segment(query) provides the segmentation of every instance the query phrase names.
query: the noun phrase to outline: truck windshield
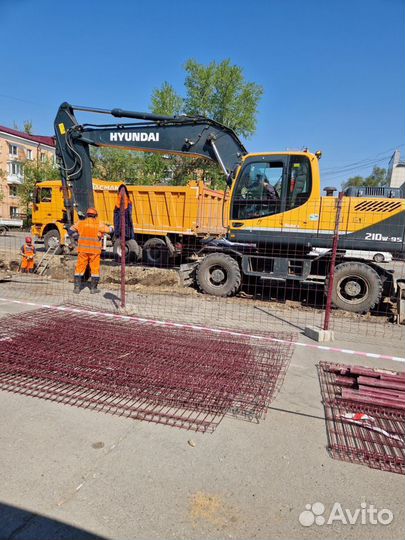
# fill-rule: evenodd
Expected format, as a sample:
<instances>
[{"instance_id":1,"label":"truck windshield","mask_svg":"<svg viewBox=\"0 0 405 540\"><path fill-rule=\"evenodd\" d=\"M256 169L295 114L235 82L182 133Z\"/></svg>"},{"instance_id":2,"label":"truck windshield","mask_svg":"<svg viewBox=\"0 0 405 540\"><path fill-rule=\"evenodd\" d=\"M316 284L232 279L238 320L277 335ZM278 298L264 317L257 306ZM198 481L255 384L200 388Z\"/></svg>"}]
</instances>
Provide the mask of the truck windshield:
<instances>
[{"instance_id":1,"label":"truck windshield","mask_svg":"<svg viewBox=\"0 0 405 540\"><path fill-rule=\"evenodd\" d=\"M36 203L45 202L52 202L52 190L53 189L44 187L42 188L36 188L36 190L34 194L34 199Z\"/></svg>"}]
</instances>

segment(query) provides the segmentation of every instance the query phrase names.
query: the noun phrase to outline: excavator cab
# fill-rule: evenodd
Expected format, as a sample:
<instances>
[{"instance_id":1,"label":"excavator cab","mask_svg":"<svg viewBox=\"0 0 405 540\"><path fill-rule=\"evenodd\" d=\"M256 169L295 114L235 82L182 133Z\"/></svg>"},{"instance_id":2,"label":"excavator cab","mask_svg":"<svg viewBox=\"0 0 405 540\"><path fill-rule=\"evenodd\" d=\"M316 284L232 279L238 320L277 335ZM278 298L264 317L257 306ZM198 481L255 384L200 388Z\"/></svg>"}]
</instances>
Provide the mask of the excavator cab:
<instances>
[{"instance_id":1,"label":"excavator cab","mask_svg":"<svg viewBox=\"0 0 405 540\"><path fill-rule=\"evenodd\" d=\"M244 231L248 230L250 238L255 237L253 241L266 240L265 236L281 229L285 224L286 217L291 212L297 215L287 219L294 223L294 219L300 219L304 222L308 222L307 215L313 213L313 204L319 204L319 177L318 160L311 154L304 152L294 154L286 153L249 154L244 159L234 184L231 194L231 216L230 239L246 241L246 236Z\"/></svg>"}]
</instances>

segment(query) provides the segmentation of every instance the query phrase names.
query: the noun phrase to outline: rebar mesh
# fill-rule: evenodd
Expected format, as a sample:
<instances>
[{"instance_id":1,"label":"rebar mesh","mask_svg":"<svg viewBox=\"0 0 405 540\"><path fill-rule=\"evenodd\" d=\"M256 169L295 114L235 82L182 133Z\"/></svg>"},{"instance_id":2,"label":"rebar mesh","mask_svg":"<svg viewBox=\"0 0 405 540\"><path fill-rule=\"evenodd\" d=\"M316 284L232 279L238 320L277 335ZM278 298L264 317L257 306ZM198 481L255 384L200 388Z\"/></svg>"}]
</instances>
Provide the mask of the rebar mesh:
<instances>
[{"instance_id":1,"label":"rebar mesh","mask_svg":"<svg viewBox=\"0 0 405 540\"><path fill-rule=\"evenodd\" d=\"M226 336L201 330L143 323L132 319L101 318L70 306L65 312L46 308L3 318L0 333L0 389L125 416L200 431L213 431L226 413L246 419L260 421L281 384L293 350L292 344L293 334L281 334L288 343L272 343L255 340L247 336ZM266 333L269 338L281 335Z\"/></svg>"},{"instance_id":2,"label":"rebar mesh","mask_svg":"<svg viewBox=\"0 0 405 540\"><path fill-rule=\"evenodd\" d=\"M356 376L344 377L348 370L348 366L344 365L321 362L318 367L323 401L325 409L326 424L328 440L328 450L333 458L360 464L364 464L370 467L386 471L405 474L405 408L400 404L396 407L392 407L367 403L356 402L342 397L342 388L351 385ZM405 392L405 378L397 372L383 371L398 376L402 381L401 386ZM358 368L377 373L377 370L355 366Z\"/></svg>"}]
</instances>

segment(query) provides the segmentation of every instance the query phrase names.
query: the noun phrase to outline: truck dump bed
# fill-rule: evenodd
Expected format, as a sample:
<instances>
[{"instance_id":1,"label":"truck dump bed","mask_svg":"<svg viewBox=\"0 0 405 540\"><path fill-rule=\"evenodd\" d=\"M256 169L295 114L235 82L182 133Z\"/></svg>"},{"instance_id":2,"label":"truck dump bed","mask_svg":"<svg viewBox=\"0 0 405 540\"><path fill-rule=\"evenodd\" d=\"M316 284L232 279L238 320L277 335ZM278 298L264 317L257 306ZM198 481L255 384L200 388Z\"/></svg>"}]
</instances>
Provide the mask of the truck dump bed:
<instances>
[{"instance_id":1,"label":"truck dump bed","mask_svg":"<svg viewBox=\"0 0 405 540\"><path fill-rule=\"evenodd\" d=\"M206 187L203 182L196 182L192 181L186 186L128 186L133 208L133 216L134 226L137 233L152 235L181 234L188 235L225 234L226 221L227 209L227 200L224 207L224 193ZM95 202L101 220L109 224L113 224L113 216L118 184L94 179L93 183Z\"/></svg>"}]
</instances>

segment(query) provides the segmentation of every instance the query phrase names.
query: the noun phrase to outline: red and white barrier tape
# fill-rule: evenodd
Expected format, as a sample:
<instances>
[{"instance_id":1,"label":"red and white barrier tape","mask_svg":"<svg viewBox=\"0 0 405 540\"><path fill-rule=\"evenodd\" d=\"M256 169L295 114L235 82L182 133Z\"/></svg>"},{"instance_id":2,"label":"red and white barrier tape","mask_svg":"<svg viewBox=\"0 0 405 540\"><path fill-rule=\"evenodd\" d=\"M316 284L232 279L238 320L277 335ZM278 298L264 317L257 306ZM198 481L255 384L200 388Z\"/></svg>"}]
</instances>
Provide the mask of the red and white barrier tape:
<instances>
[{"instance_id":1,"label":"red and white barrier tape","mask_svg":"<svg viewBox=\"0 0 405 540\"><path fill-rule=\"evenodd\" d=\"M287 343L291 343L290 341L282 339L251 334L223 329L214 328L184 323L179 323L143 318L139 317L85 309L54 305L33 303L35 302L13 300L0 297L0 301L9 302L24 305L52 309L60 311L67 311L77 313L84 313L91 315L130 321L130 320L155 325L181 328L185 328L225 335L234 336L244 336L253 339L272 342ZM378 359L391 360L405 363L405 358L396 356L380 354L322 345L318 345L310 343L292 342L296 346L352 355L356 355L371 358Z\"/></svg>"}]
</instances>

